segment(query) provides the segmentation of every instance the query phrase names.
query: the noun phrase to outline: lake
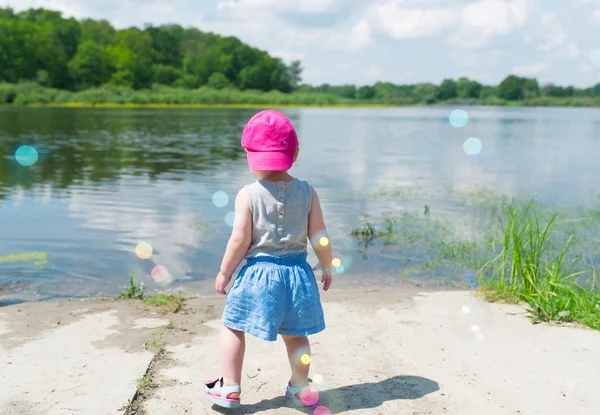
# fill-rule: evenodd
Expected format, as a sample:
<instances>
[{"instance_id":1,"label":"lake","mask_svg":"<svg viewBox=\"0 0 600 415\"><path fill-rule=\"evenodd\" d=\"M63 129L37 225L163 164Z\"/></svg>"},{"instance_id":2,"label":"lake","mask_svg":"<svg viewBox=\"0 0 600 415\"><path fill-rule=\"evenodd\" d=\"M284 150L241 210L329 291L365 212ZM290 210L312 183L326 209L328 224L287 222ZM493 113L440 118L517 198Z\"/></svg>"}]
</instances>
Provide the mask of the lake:
<instances>
[{"instance_id":1,"label":"lake","mask_svg":"<svg viewBox=\"0 0 600 415\"><path fill-rule=\"evenodd\" d=\"M0 296L17 301L70 297L117 296L134 272L150 291L188 289L209 293L231 230L230 223L235 195L242 186L253 181L240 143L243 126L257 109L120 109L18 108L0 107ZM341 259L336 279L342 286L381 289L400 280L399 271L426 261L427 249L417 244L365 247L350 237L351 230L360 224L363 213L377 219L388 212L399 214L399 232L413 232L418 221L430 216L452 226L455 238L467 240L479 237L489 218L477 212L497 204L502 195L536 195L543 205L569 213L598 207L600 191L600 110L594 109L463 107L469 118L467 126L455 127L448 121L452 108L332 108L282 109L296 126L301 144L299 159L290 174L310 182L319 193L335 256ZM458 267L445 272L421 273L410 277L434 286L460 280L465 270ZM31 166L23 166L15 159L15 151L23 144L37 149L38 161ZM153 251L149 260L135 254L139 243L151 244ZM423 245L444 237L433 222ZM229 199L213 198L216 192L225 192ZM309 262L317 263L310 250Z\"/></svg>"}]
</instances>

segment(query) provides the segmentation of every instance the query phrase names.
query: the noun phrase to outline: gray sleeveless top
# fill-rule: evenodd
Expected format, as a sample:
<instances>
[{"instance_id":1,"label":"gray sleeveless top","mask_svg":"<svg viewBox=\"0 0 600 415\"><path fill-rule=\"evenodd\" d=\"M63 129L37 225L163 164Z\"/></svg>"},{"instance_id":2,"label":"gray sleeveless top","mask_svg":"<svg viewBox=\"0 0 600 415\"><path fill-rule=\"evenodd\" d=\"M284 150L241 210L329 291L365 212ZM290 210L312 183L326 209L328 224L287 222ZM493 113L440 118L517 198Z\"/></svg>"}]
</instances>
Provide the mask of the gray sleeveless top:
<instances>
[{"instance_id":1,"label":"gray sleeveless top","mask_svg":"<svg viewBox=\"0 0 600 415\"><path fill-rule=\"evenodd\" d=\"M259 255L265 255L280 256L307 252L308 216L312 203L312 193L308 183L297 179L289 181L273 181L259 180L245 187L247 192L253 219L252 241L248 252L245 257L248 258Z\"/></svg>"}]
</instances>

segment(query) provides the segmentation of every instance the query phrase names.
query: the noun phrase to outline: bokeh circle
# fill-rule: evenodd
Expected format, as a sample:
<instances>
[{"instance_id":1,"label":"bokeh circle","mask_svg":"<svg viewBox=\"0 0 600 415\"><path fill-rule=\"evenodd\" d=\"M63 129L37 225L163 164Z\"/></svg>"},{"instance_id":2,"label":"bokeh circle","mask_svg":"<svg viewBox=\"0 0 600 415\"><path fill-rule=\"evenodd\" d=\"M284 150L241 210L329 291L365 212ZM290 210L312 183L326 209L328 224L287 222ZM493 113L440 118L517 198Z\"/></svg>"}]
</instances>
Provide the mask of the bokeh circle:
<instances>
[{"instance_id":1,"label":"bokeh circle","mask_svg":"<svg viewBox=\"0 0 600 415\"><path fill-rule=\"evenodd\" d=\"M212 199L214 205L218 207L224 207L228 204L229 200L229 196L223 191L218 191L213 194Z\"/></svg>"},{"instance_id":2,"label":"bokeh circle","mask_svg":"<svg viewBox=\"0 0 600 415\"><path fill-rule=\"evenodd\" d=\"M152 246L148 243L142 242L137 245L135 251L137 257L141 259L148 259L152 256L153 252L153 250Z\"/></svg>"},{"instance_id":3,"label":"bokeh circle","mask_svg":"<svg viewBox=\"0 0 600 415\"><path fill-rule=\"evenodd\" d=\"M228 213L227 214L225 217L225 222L226 222L228 226L232 227L234 226L235 216L235 212L232 211Z\"/></svg>"},{"instance_id":4,"label":"bokeh circle","mask_svg":"<svg viewBox=\"0 0 600 415\"><path fill-rule=\"evenodd\" d=\"M482 149L482 144L480 140L476 138L472 137L473 138L469 138L464 142L463 147L465 153L472 156L480 153Z\"/></svg>"},{"instance_id":5,"label":"bokeh circle","mask_svg":"<svg viewBox=\"0 0 600 415\"><path fill-rule=\"evenodd\" d=\"M450 124L454 127L459 128L464 127L468 122L468 115L466 111L459 109L453 111L452 112L449 117Z\"/></svg>"},{"instance_id":6,"label":"bokeh circle","mask_svg":"<svg viewBox=\"0 0 600 415\"><path fill-rule=\"evenodd\" d=\"M23 166L27 167L31 166L37 162L39 158L37 150L30 146L22 145L15 152L15 158L17 162Z\"/></svg>"}]
</instances>

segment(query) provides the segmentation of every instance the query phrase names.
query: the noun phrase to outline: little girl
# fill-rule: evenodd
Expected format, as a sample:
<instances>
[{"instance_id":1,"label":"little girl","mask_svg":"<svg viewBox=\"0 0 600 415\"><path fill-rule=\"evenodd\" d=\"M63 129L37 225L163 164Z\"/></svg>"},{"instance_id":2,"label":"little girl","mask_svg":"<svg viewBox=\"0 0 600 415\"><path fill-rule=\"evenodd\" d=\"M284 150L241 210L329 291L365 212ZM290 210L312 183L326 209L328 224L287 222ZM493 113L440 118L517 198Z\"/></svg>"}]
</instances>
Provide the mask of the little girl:
<instances>
[{"instance_id":1,"label":"little girl","mask_svg":"<svg viewBox=\"0 0 600 415\"><path fill-rule=\"evenodd\" d=\"M291 377L286 388L286 395L297 407L316 403L302 399L309 390L310 343L307 337L326 329L318 286L313 270L307 262L307 243L309 239L320 264L313 269L321 268L323 288L326 292L332 284L331 268L332 256L319 199L314 189L307 182L291 177L288 171L297 159L299 151L297 135L290 121L282 114L273 110L265 110L252 117L244 129L241 143L247 153L249 168L257 181L241 189L236 197L234 226L215 284L217 292L227 296L220 339L221 374L219 378L205 383L205 397L215 404L229 408L240 407L241 377L245 346L245 332L265 341L275 341L280 334L285 343L291 368ZM234 271L244 258L247 262L235 279L229 294L225 291Z\"/></svg>"}]
</instances>

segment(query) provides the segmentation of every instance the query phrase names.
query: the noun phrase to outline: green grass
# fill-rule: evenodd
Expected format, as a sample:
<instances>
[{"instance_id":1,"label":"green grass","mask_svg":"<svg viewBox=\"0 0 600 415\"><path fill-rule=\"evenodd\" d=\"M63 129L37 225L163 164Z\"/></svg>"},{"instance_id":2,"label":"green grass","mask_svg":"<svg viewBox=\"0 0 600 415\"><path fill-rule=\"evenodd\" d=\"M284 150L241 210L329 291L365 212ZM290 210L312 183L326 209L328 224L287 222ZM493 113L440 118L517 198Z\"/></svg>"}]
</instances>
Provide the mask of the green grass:
<instances>
[{"instance_id":1,"label":"green grass","mask_svg":"<svg viewBox=\"0 0 600 415\"><path fill-rule=\"evenodd\" d=\"M129 281L129 285L123 286L123 291L120 295L119 299L133 299L140 300L144 299L144 285L141 281L138 287L136 284L136 271L134 271Z\"/></svg>"},{"instance_id":2,"label":"green grass","mask_svg":"<svg viewBox=\"0 0 600 415\"><path fill-rule=\"evenodd\" d=\"M44 265L48 264L48 253L44 252L23 252L16 254L12 254L0 256L0 264L23 263L28 263L40 267Z\"/></svg>"},{"instance_id":3,"label":"green grass","mask_svg":"<svg viewBox=\"0 0 600 415\"><path fill-rule=\"evenodd\" d=\"M157 386L151 377L147 374L146 373L138 382L138 390L141 392L146 392L153 389L157 387Z\"/></svg>"},{"instance_id":4,"label":"green grass","mask_svg":"<svg viewBox=\"0 0 600 415\"><path fill-rule=\"evenodd\" d=\"M499 300L528 303L533 321L577 322L600 331L600 292L596 287L596 270L585 267L582 255L573 253L577 232L573 227L574 220L558 220L558 212L545 218L536 211L533 199L526 201L504 203L496 221L495 237L491 241L490 252L494 254L480 269L480 283L488 300ZM592 281L589 288L577 283L577 277L586 274Z\"/></svg>"},{"instance_id":5,"label":"green grass","mask_svg":"<svg viewBox=\"0 0 600 415\"><path fill-rule=\"evenodd\" d=\"M145 304L158 307L162 311L168 312L175 313L184 307L185 301L189 299L189 297L174 295L160 294L156 294L143 299L143 301Z\"/></svg>"},{"instance_id":6,"label":"green grass","mask_svg":"<svg viewBox=\"0 0 600 415\"><path fill-rule=\"evenodd\" d=\"M591 209L581 218L562 218L557 209L538 203L533 199L520 199L494 196L484 192L461 196L464 207L469 210L469 221L463 223L455 218L432 213L430 205L420 212L386 213L375 219L365 214L350 234L362 248L363 258L367 250L379 249L382 256L395 260L402 268L399 273L410 281L429 282L439 287L467 287L472 283L459 278L469 271L477 275L477 284L488 301L504 301L527 304L534 322L576 322L600 331L600 292L596 283L600 243L597 236L600 217ZM474 238L464 237L464 224L478 231ZM386 196L397 197L402 194L386 191Z\"/></svg>"},{"instance_id":7,"label":"green grass","mask_svg":"<svg viewBox=\"0 0 600 415\"><path fill-rule=\"evenodd\" d=\"M134 271L129 281L129 285L124 286L122 292L119 297L121 299L141 300L146 305L157 307L163 312L175 313L181 310L185 305L185 301L192 298L178 295L158 294L151 295L147 297L144 296L144 285L142 281L137 286L136 277L136 271Z\"/></svg>"},{"instance_id":8,"label":"green grass","mask_svg":"<svg viewBox=\"0 0 600 415\"><path fill-rule=\"evenodd\" d=\"M155 335L148 343L149 346L156 351L160 350L164 345L165 343L163 339L163 328L159 329Z\"/></svg>"}]
</instances>

